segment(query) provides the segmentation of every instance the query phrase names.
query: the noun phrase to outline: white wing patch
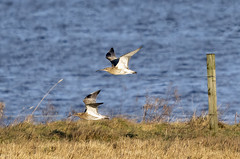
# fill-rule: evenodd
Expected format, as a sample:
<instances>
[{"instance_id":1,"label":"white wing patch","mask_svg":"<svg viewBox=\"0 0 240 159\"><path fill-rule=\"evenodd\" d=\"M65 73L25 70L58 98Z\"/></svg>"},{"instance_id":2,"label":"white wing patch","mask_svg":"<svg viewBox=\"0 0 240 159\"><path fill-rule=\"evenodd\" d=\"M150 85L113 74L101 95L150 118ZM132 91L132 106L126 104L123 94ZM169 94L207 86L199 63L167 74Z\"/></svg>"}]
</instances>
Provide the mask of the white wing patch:
<instances>
[{"instance_id":1,"label":"white wing patch","mask_svg":"<svg viewBox=\"0 0 240 159\"><path fill-rule=\"evenodd\" d=\"M87 110L86 111L87 114L97 117L99 116L97 108L94 108L90 106L86 105Z\"/></svg>"},{"instance_id":2,"label":"white wing patch","mask_svg":"<svg viewBox=\"0 0 240 159\"><path fill-rule=\"evenodd\" d=\"M120 57L118 64L115 66L119 69L127 69L128 68L128 64L130 57L126 56L121 56L123 57Z\"/></svg>"},{"instance_id":3,"label":"white wing patch","mask_svg":"<svg viewBox=\"0 0 240 159\"><path fill-rule=\"evenodd\" d=\"M139 48L124 55L119 58L119 61L117 65L115 66L119 69L128 69L128 64L131 57L132 56L138 52L142 47Z\"/></svg>"}]
</instances>

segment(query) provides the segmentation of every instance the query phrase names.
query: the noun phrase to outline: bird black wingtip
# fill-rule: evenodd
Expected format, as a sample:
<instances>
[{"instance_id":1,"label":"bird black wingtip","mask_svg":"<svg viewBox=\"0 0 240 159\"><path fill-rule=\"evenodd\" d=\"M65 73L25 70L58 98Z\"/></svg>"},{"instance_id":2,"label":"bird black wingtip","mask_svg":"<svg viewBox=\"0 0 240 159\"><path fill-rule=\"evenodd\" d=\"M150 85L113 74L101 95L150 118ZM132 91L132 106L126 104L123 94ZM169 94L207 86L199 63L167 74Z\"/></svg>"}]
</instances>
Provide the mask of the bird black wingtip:
<instances>
[{"instance_id":1,"label":"bird black wingtip","mask_svg":"<svg viewBox=\"0 0 240 159\"><path fill-rule=\"evenodd\" d=\"M98 90L90 94L90 95L94 94L98 94L97 95L99 94L101 90Z\"/></svg>"},{"instance_id":2,"label":"bird black wingtip","mask_svg":"<svg viewBox=\"0 0 240 159\"><path fill-rule=\"evenodd\" d=\"M114 49L112 48L108 51L110 52L114 52Z\"/></svg>"}]
</instances>

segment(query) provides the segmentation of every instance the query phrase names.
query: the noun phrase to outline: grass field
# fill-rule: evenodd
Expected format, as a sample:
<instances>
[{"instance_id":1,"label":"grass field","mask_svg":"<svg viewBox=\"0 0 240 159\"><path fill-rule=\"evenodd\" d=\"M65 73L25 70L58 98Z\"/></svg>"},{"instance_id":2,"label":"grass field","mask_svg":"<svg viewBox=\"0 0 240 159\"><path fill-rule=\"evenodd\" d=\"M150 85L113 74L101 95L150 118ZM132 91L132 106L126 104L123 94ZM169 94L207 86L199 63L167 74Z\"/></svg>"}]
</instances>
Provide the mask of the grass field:
<instances>
[{"instance_id":1,"label":"grass field","mask_svg":"<svg viewBox=\"0 0 240 159\"><path fill-rule=\"evenodd\" d=\"M213 132L208 129L208 118L198 117L200 118L194 118L187 122L175 123L158 122L156 123L139 123L121 118L114 118L110 120L94 121L87 121L83 120L75 121L57 121L44 124L35 124L27 122L23 122L9 126L0 128L0 158L110 158L119 158L123 159L128 158L186 158L190 159L195 158L240 158L240 125L227 125L220 122L218 132Z\"/></svg>"}]
</instances>

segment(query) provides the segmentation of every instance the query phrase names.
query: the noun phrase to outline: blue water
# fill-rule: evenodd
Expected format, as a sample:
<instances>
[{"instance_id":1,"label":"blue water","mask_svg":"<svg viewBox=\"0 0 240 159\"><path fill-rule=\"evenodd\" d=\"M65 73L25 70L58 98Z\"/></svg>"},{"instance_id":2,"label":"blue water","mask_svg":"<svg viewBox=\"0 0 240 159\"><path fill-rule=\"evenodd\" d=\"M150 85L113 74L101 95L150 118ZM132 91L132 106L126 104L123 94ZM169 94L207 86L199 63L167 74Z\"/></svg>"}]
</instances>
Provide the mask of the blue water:
<instances>
[{"instance_id":1,"label":"blue water","mask_svg":"<svg viewBox=\"0 0 240 159\"><path fill-rule=\"evenodd\" d=\"M44 100L34 114L41 115L47 105L53 105L61 119L67 118L67 114L73 110L79 112L84 110L83 98L88 94L97 90L102 90L98 98L98 102L105 102L99 109L100 113L113 117L118 114L141 118L143 111L142 107L146 102L146 96L152 96L162 98L167 98L168 88L177 89L182 101L173 110L172 116L179 119L191 116L195 110L199 114L208 110L208 105L206 69L206 53L216 53L217 94L221 120L232 123L236 112L240 114L240 101L239 97L240 77L240 52L240 18L239 1L218 1L208 0L198 1L176 0L164 0L160 1L154 0L145 1L131 0L116 1L104 0L99 1L61 0L36 1L28 0L0 0L0 100L6 104L5 115L9 120L18 116L29 114L34 110L29 107L36 106L47 92L58 80L63 79ZM110 62L104 57L110 48L114 47L117 57L136 49L143 44L144 48L132 57L129 66L132 70L137 71L137 75L115 76L102 72L96 72L96 70L110 66Z\"/></svg>"}]
</instances>

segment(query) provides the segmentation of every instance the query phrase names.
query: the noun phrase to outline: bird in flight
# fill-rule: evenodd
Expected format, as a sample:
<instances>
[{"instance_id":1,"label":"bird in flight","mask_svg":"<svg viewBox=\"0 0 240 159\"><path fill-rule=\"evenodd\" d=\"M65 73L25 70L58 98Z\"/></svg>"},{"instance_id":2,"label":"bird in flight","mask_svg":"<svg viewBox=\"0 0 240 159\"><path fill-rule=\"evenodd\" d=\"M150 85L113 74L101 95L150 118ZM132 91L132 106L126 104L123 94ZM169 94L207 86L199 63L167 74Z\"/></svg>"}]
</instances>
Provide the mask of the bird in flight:
<instances>
[{"instance_id":1,"label":"bird in flight","mask_svg":"<svg viewBox=\"0 0 240 159\"><path fill-rule=\"evenodd\" d=\"M101 90L97 90L99 91L96 91L86 96L83 101L85 104L86 109L85 110L83 113L79 113L73 114L73 116L77 116L82 119L89 120L94 120L109 119L109 117L102 115L98 113L98 106L104 103L96 103L96 99L98 94L99 94Z\"/></svg>"},{"instance_id":2,"label":"bird in flight","mask_svg":"<svg viewBox=\"0 0 240 159\"><path fill-rule=\"evenodd\" d=\"M139 51L142 47L141 45L141 47L135 50L125 54L118 58L116 56L113 48L112 47L106 55L106 58L111 62L112 66L113 67L108 67L103 69L97 70L100 71L105 71L111 73L109 74L118 75L134 74L138 73L136 71L130 70L128 66L130 58Z\"/></svg>"}]
</instances>

